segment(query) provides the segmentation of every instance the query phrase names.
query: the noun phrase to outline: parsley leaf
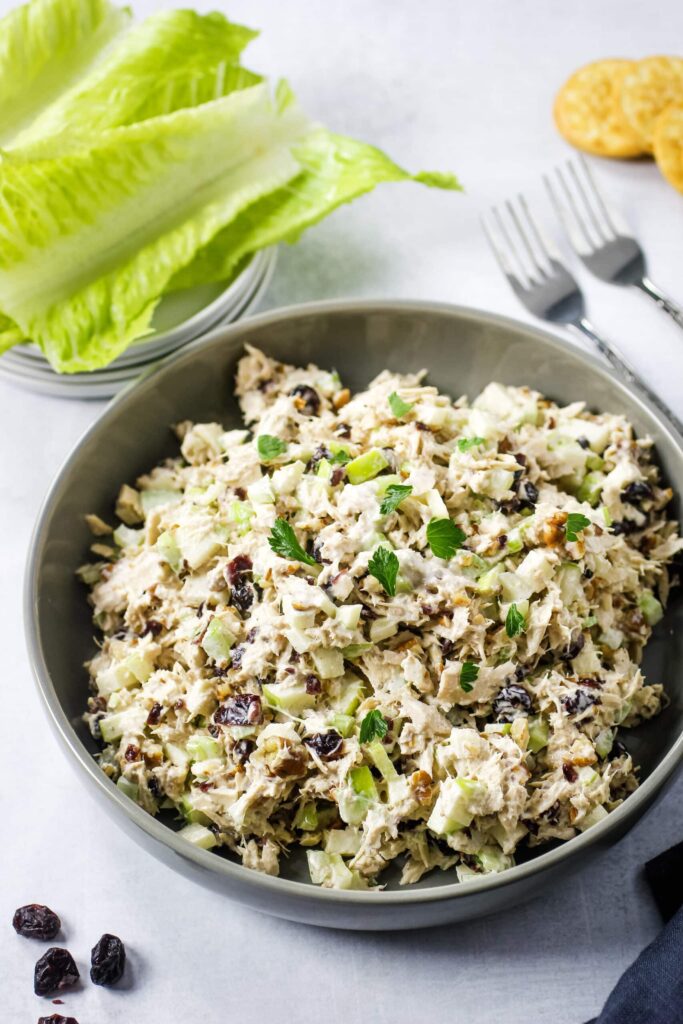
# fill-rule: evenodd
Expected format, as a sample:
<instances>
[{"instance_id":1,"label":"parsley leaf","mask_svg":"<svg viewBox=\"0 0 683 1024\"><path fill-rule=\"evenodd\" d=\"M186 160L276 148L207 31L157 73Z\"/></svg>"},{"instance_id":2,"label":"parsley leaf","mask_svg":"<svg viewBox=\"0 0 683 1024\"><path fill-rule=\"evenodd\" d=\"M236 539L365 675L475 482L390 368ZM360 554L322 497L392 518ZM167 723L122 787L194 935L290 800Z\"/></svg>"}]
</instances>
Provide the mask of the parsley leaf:
<instances>
[{"instance_id":1,"label":"parsley leaf","mask_svg":"<svg viewBox=\"0 0 683 1024\"><path fill-rule=\"evenodd\" d=\"M578 539L578 534L591 524L590 519L580 513L571 512L568 516L565 527L566 540L572 542Z\"/></svg>"},{"instance_id":2,"label":"parsley leaf","mask_svg":"<svg viewBox=\"0 0 683 1024\"><path fill-rule=\"evenodd\" d=\"M463 438L457 441L458 449L463 453L469 451L472 447L477 447L485 443L485 439L480 437L475 437L473 438Z\"/></svg>"},{"instance_id":3,"label":"parsley leaf","mask_svg":"<svg viewBox=\"0 0 683 1024\"><path fill-rule=\"evenodd\" d=\"M449 518L433 518L427 526L427 541L434 555L439 558L450 559L466 540L466 533Z\"/></svg>"},{"instance_id":4,"label":"parsley leaf","mask_svg":"<svg viewBox=\"0 0 683 1024\"><path fill-rule=\"evenodd\" d=\"M509 607L506 618L505 627L507 635L512 638L524 632L526 624L524 615L518 609L515 603L511 603Z\"/></svg>"},{"instance_id":5,"label":"parsley leaf","mask_svg":"<svg viewBox=\"0 0 683 1024\"><path fill-rule=\"evenodd\" d=\"M260 459L264 461L269 461L284 453L287 449L287 443L276 437L268 434L258 435L257 442L257 448Z\"/></svg>"},{"instance_id":6,"label":"parsley leaf","mask_svg":"<svg viewBox=\"0 0 683 1024\"><path fill-rule=\"evenodd\" d=\"M277 554L288 559L302 562L309 565L317 565L316 561L311 555L307 554L301 546L291 525L284 519L278 517L272 528L268 539L271 549Z\"/></svg>"},{"instance_id":7,"label":"parsley leaf","mask_svg":"<svg viewBox=\"0 0 683 1024\"><path fill-rule=\"evenodd\" d=\"M365 716L361 724L360 731L360 743L368 743L375 739L381 739L388 733L388 724L382 714L377 708L368 712Z\"/></svg>"},{"instance_id":8,"label":"parsley leaf","mask_svg":"<svg viewBox=\"0 0 683 1024\"><path fill-rule=\"evenodd\" d=\"M460 676L460 685L463 691L467 693L471 692L473 688L473 683L477 680L479 673L479 667L475 664L469 661L465 661L462 665Z\"/></svg>"},{"instance_id":9,"label":"parsley leaf","mask_svg":"<svg viewBox=\"0 0 683 1024\"><path fill-rule=\"evenodd\" d=\"M331 455L328 459L329 462L333 464L344 465L350 461L350 457L347 451L341 448L337 453Z\"/></svg>"},{"instance_id":10,"label":"parsley leaf","mask_svg":"<svg viewBox=\"0 0 683 1024\"><path fill-rule=\"evenodd\" d=\"M396 510L403 500L412 493L412 486L408 485L396 485L392 484L387 489L384 497L380 505L380 512L384 517Z\"/></svg>"},{"instance_id":11,"label":"parsley leaf","mask_svg":"<svg viewBox=\"0 0 683 1024\"><path fill-rule=\"evenodd\" d=\"M377 579L389 596L395 596L396 590L396 583L399 566L398 558L394 552L384 547L378 547L373 554L368 564L368 572Z\"/></svg>"},{"instance_id":12,"label":"parsley leaf","mask_svg":"<svg viewBox=\"0 0 683 1024\"><path fill-rule=\"evenodd\" d=\"M398 419L400 419L407 415L414 407L414 403L408 403L401 399L399 395L395 392L392 392L389 396L388 401L394 416Z\"/></svg>"}]
</instances>

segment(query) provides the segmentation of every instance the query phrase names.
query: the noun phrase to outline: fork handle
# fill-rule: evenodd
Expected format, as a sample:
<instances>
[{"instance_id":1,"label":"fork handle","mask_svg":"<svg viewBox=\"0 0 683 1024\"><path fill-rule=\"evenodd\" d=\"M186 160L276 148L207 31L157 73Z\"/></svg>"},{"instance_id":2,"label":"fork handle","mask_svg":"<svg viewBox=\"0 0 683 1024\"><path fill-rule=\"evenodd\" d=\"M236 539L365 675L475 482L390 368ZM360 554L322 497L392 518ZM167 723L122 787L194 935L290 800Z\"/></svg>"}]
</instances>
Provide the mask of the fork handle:
<instances>
[{"instance_id":1,"label":"fork handle","mask_svg":"<svg viewBox=\"0 0 683 1024\"><path fill-rule=\"evenodd\" d=\"M572 322L569 326L589 338L598 349L601 354L618 374L624 380L658 409L681 436L683 436L683 423L663 400L656 394L649 387L612 344L598 334L590 322L584 317Z\"/></svg>"},{"instance_id":2,"label":"fork handle","mask_svg":"<svg viewBox=\"0 0 683 1024\"><path fill-rule=\"evenodd\" d=\"M635 286L650 298L666 313L670 316L679 327L683 328L683 309L672 300L656 285L648 277L643 277L641 281L637 282Z\"/></svg>"}]
</instances>

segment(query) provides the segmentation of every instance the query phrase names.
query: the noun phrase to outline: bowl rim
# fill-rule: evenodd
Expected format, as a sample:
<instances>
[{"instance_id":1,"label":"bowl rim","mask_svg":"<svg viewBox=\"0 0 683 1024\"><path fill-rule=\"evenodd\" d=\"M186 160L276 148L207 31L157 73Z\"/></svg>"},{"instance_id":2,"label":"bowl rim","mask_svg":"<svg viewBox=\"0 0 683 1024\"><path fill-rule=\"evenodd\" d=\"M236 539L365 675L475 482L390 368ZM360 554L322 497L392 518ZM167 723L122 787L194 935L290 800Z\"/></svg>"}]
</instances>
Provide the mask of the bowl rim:
<instances>
[{"instance_id":1,"label":"bowl rim","mask_svg":"<svg viewBox=\"0 0 683 1024\"><path fill-rule=\"evenodd\" d=\"M652 404L615 376L609 366L568 340L532 323L469 306L428 300L336 299L288 305L215 329L148 368L143 375L117 395L81 435L60 466L42 502L31 535L23 589L24 633L31 669L44 709L52 726L69 755L109 803L114 816L123 815L139 829L178 856L241 887L292 897L304 902L369 906L412 905L466 898L471 895L501 889L540 874L603 842L640 816L683 759L683 731L651 774L607 817L583 833L527 861L497 874L483 875L464 884L457 881L421 888L410 887L400 890L336 890L264 874L192 845L123 794L102 771L77 735L58 698L43 655L35 613L37 580L45 541L45 529L53 506L61 495L64 478L78 460L82 446L93 435L106 429L107 423L137 391L173 363L192 359L196 352L217 342L284 320L335 314L433 314L485 323L523 333L546 348L574 357L629 397L669 439L683 459L683 443L673 427Z\"/></svg>"}]
</instances>

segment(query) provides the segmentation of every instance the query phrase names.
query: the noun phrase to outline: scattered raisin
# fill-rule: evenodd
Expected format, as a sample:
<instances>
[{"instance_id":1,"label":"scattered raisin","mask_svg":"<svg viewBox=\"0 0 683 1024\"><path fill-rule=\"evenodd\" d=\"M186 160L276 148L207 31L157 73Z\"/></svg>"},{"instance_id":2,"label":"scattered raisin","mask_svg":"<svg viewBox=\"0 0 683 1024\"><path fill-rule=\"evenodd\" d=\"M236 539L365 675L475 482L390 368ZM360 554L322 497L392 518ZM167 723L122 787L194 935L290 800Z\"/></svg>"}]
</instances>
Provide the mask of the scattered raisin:
<instances>
[{"instance_id":1,"label":"scattered raisin","mask_svg":"<svg viewBox=\"0 0 683 1024\"><path fill-rule=\"evenodd\" d=\"M253 567L252 559L247 555L238 555L227 564L226 569L226 580L231 584L235 582L239 576L251 571Z\"/></svg>"},{"instance_id":2,"label":"scattered raisin","mask_svg":"<svg viewBox=\"0 0 683 1024\"><path fill-rule=\"evenodd\" d=\"M147 787L152 796L156 799L160 798L161 792L158 779L152 775L147 782Z\"/></svg>"},{"instance_id":3,"label":"scattered raisin","mask_svg":"<svg viewBox=\"0 0 683 1024\"><path fill-rule=\"evenodd\" d=\"M649 500L653 498L653 492L651 487L646 481L637 481L629 484L621 493L621 500L629 504L637 505L644 500Z\"/></svg>"},{"instance_id":4,"label":"scattered raisin","mask_svg":"<svg viewBox=\"0 0 683 1024\"><path fill-rule=\"evenodd\" d=\"M613 522L611 530L613 535L629 535L637 531L639 528L638 524L631 520L622 520Z\"/></svg>"},{"instance_id":5,"label":"scattered raisin","mask_svg":"<svg viewBox=\"0 0 683 1024\"><path fill-rule=\"evenodd\" d=\"M578 779L578 774L575 768L569 763L566 762L562 764L562 769L564 777L568 782L573 783Z\"/></svg>"},{"instance_id":6,"label":"scattered raisin","mask_svg":"<svg viewBox=\"0 0 683 1024\"><path fill-rule=\"evenodd\" d=\"M126 749L124 755L125 760L130 763L134 762L138 760L140 756L140 749L134 744L129 744Z\"/></svg>"},{"instance_id":7,"label":"scattered raisin","mask_svg":"<svg viewBox=\"0 0 683 1024\"><path fill-rule=\"evenodd\" d=\"M65 1017L57 1012L49 1016L41 1016L38 1021L38 1024L78 1024L77 1020L72 1017Z\"/></svg>"},{"instance_id":8,"label":"scattered raisin","mask_svg":"<svg viewBox=\"0 0 683 1024\"><path fill-rule=\"evenodd\" d=\"M537 487L530 481L525 481L523 488L525 500L531 505L537 504L539 497L539 493Z\"/></svg>"},{"instance_id":9,"label":"scattered raisin","mask_svg":"<svg viewBox=\"0 0 683 1024\"><path fill-rule=\"evenodd\" d=\"M38 904L30 904L21 907L15 911L13 918L13 926L16 932L24 937L33 938L45 941L54 939L59 932L61 925L60 918L48 907Z\"/></svg>"},{"instance_id":10,"label":"scattered raisin","mask_svg":"<svg viewBox=\"0 0 683 1024\"><path fill-rule=\"evenodd\" d=\"M152 706L146 720L146 724L150 725L154 725L158 723L163 709L162 705L156 701Z\"/></svg>"},{"instance_id":11,"label":"scattered raisin","mask_svg":"<svg viewBox=\"0 0 683 1024\"><path fill-rule=\"evenodd\" d=\"M325 459L331 460L333 456L329 448L326 445L322 444L316 448L306 466L306 472L313 472L321 461Z\"/></svg>"},{"instance_id":12,"label":"scattered raisin","mask_svg":"<svg viewBox=\"0 0 683 1024\"><path fill-rule=\"evenodd\" d=\"M124 944L117 936L105 933L92 949L90 976L93 984L107 986L116 984L121 978L124 971L126 956Z\"/></svg>"},{"instance_id":13,"label":"scattered raisin","mask_svg":"<svg viewBox=\"0 0 683 1024\"><path fill-rule=\"evenodd\" d=\"M531 698L525 688L514 683L510 684L502 688L492 705L492 710L497 722L510 722L520 715L528 714L532 706Z\"/></svg>"},{"instance_id":14,"label":"scattered raisin","mask_svg":"<svg viewBox=\"0 0 683 1024\"><path fill-rule=\"evenodd\" d=\"M226 578L231 587L231 603L243 614L247 612L254 602L254 589L246 577L253 567L252 559L245 555L238 555L227 564L226 571Z\"/></svg>"},{"instance_id":15,"label":"scattered raisin","mask_svg":"<svg viewBox=\"0 0 683 1024\"><path fill-rule=\"evenodd\" d=\"M348 440L351 436L351 429L349 425L345 423L341 423L335 428L335 432L341 437Z\"/></svg>"},{"instance_id":16,"label":"scattered raisin","mask_svg":"<svg viewBox=\"0 0 683 1024\"><path fill-rule=\"evenodd\" d=\"M337 486L345 478L346 474L346 470L342 467L338 467L333 470L330 480L331 486Z\"/></svg>"},{"instance_id":17,"label":"scattered raisin","mask_svg":"<svg viewBox=\"0 0 683 1024\"><path fill-rule=\"evenodd\" d=\"M243 501L247 498L247 493L245 489L239 486L234 488L235 495L239 500Z\"/></svg>"},{"instance_id":18,"label":"scattered raisin","mask_svg":"<svg viewBox=\"0 0 683 1024\"><path fill-rule=\"evenodd\" d=\"M305 678L305 688L307 694L319 694L322 690L322 685L320 680L315 674L308 674Z\"/></svg>"},{"instance_id":19,"label":"scattered raisin","mask_svg":"<svg viewBox=\"0 0 683 1024\"><path fill-rule=\"evenodd\" d=\"M231 668L236 669L240 668L245 649L245 644L240 644L231 649Z\"/></svg>"},{"instance_id":20,"label":"scattered raisin","mask_svg":"<svg viewBox=\"0 0 683 1024\"><path fill-rule=\"evenodd\" d=\"M237 741L232 749L232 755L235 761L240 765L244 765L248 760L255 746L255 744L250 739L242 739Z\"/></svg>"},{"instance_id":21,"label":"scattered raisin","mask_svg":"<svg viewBox=\"0 0 683 1024\"><path fill-rule=\"evenodd\" d=\"M298 410L306 415L312 416L318 415L320 409L321 401L317 392L311 386L304 384L298 384L290 392L290 396L295 397L295 404Z\"/></svg>"},{"instance_id":22,"label":"scattered raisin","mask_svg":"<svg viewBox=\"0 0 683 1024\"><path fill-rule=\"evenodd\" d=\"M579 655L583 649L585 644L585 637L583 633L579 633L572 638L566 648L560 653L560 660L565 661L571 661Z\"/></svg>"},{"instance_id":23,"label":"scattered raisin","mask_svg":"<svg viewBox=\"0 0 683 1024\"><path fill-rule=\"evenodd\" d=\"M327 731L329 732L315 734L304 739L304 743L320 757L324 761L334 760L340 756L343 744L343 740L340 734L334 730Z\"/></svg>"},{"instance_id":24,"label":"scattered raisin","mask_svg":"<svg viewBox=\"0 0 683 1024\"><path fill-rule=\"evenodd\" d=\"M163 631L163 625L155 619L148 619L143 630L142 636L150 635L157 636Z\"/></svg>"},{"instance_id":25,"label":"scattered raisin","mask_svg":"<svg viewBox=\"0 0 683 1024\"><path fill-rule=\"evenodd\" d=\"M577 437L577 442L582 449L586 450L590 448L590 443L588 439L584 436Z\"/></svg>"},{"instance_id":26,"label":"scattered raisin","mask_svg":"<svg viewBox=\"0 0 683 1024\"><path fill-rule=\"evenodd\" d=\"M65 949L57 947L50 947L36 963L34 971L34 990L36 995L45 996L65 989L75 985L79 978L79 971L70 953Z\"/></svg>"},{"instance_id":27,"label":"scattered raisin","mask_svg":"<svg viewBox=\"0 0 683 1024\"><path fill-rule=\"evenodd\" d=\"M441 650L443 658L447 660L452 657L455 650L455 642L445 637L439 637L438 640Z\"/></svg>"},{"instance_id":28,"label":"scattered raisin","mask_svg":"<svg viewBox=\"0 0 683 1024\"><path fill-rule=\"evenodd\" d=\"M214 721L219 724L243 726L259 724L262 720L261 698L257 695L251 694L242 694L229 699L217 709L214 715Z\"/></svg>"},{"instance_id":29,"label":"scattered raisin","mask_svg":"<svg viewBox=\"0 0 683 1024\"><path fill-rule=\"evenodd\" d=\"M601 703L598 695L582 687L578 687L573 694L564 696L561 700L562 707L568 715L573 715L581 713L593 705Z\"/></svg>"}]
</instances>

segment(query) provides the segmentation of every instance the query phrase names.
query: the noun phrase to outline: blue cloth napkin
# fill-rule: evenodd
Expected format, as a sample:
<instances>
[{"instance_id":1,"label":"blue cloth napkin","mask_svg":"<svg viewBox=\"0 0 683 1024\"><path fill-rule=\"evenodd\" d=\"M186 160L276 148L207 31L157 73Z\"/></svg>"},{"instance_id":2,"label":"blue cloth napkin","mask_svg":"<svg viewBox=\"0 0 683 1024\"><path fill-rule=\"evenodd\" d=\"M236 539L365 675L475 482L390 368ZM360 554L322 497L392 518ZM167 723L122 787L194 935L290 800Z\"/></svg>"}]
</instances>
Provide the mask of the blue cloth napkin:
<instances>
[{"instance_id":1,"label":"blue cloth napkin","mask_svg":"<svg viewBox=\"0 0 683 1024\"><path fill-rule=\"evenodd\" d=\"M661 854L646 865L645 874L663 919L668 922L662 931L625 972L608 998L601 1013L587 1024L683 1024L683 842Z\"/></svg>"}]
</instances>

